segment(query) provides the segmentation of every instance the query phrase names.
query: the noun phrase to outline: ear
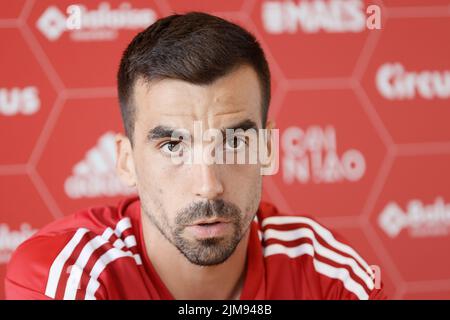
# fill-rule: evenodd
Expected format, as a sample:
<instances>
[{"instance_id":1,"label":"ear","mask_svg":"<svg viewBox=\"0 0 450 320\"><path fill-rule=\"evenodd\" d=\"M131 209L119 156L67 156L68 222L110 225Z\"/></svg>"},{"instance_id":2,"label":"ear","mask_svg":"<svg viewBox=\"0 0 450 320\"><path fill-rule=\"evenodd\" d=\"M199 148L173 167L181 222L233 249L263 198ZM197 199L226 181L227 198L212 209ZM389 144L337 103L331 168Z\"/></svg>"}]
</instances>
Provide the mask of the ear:
<instances>
[{"instance_id":1,"label":"ear","mask_svg":"<svg viewBox=\"0 0 450 320\"><path fill-rule=\"evenodd\" d=\"M130 187L134 187L137 183L136 174L133 156L133 152L130 141L127 137L120 133L118 133L115 138L116 146L116 154L117 158L116 167L116 171L119 177L124 183Z\"/></svg>"},{"instance_id":2,"label":"ear","mask_svg":"<svg viewBox=\"0 0 450 320\"><path fill-rule=\"evenodd\" d=\"M266 160L263 164L260 170L261 175L274 175L278 172L279 166L279 130L275 128L275 122L272 120L268 120L266 124L267 135L266 136L265 142Z\"/></svg>"}]
</instances>

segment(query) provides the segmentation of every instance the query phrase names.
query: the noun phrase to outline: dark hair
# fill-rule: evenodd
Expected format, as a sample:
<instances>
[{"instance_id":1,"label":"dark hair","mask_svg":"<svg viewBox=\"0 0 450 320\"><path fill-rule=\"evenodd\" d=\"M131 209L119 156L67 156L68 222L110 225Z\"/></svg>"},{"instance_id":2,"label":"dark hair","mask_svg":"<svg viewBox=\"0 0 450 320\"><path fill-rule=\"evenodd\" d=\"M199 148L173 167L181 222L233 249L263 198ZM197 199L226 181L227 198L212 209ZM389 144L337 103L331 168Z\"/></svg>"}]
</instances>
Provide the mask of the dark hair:
<instances>
[{"instance_id":1,"label":"dark hair","mask_svg":"<svg viewBox=\"0 0 450 320\"><path fill-rule=\"evenodd\" d=\"M160 79L169 78L182 80L197 84L209 84L218 78L224 76L240 65L247 64L254 68L260 81L262 104L262 125L265 126L270 99L270 72L264 53L255 37L240 26L215 16L198 12L192 12L181 15L175 14L160 19L135 36L124 52L120 64L117 76L119 101L126 134L133 145L133 137L135 118L135 108L133 100L133 90L136 80L141 78L148 82Z\"/></svg>"}]
</instances>

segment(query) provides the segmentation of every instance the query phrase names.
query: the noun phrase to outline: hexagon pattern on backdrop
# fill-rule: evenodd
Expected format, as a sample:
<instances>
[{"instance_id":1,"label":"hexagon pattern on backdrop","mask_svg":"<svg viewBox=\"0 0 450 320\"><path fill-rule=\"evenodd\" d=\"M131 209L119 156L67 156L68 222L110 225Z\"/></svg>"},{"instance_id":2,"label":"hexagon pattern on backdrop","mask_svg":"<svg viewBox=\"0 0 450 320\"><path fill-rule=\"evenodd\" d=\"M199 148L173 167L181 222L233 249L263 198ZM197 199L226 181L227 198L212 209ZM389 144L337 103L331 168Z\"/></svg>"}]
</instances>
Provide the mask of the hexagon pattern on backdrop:
<instances>
[{"instance_id":1,"label":"hexagon pattern on backdrop","mask_svg":"<svg viewBox=\"0 0 450 320\"><path fill-rule=\"evenodd\" d=\"M280 163L278 175L264 177L263 199L272 202L286 215L311 215L347 239L362 256L380 268L386 292L390 298L419 299L450 298L450 44L450 4L448 0L213 0L209 1L191 0L109 0L77 1L82 10L83 29L66 28L67 9L74 1L36 0L0 1L0 65L2 72L0 83L0 196L0 299L4 298L3 279L11 253L21 242L46 223L91 205L114 204L121 198L136 192L121 183L114 172L115 160L114 134L122 129L115 85L115 76L122 51L135 34L159 18L175 12L206 11L236 22L255 34L265 51L271 68L273 85L270 115L280 130ZM376 4L381 10L381 30L367 28L368 6Z\"/></svg>"}]
</instances>

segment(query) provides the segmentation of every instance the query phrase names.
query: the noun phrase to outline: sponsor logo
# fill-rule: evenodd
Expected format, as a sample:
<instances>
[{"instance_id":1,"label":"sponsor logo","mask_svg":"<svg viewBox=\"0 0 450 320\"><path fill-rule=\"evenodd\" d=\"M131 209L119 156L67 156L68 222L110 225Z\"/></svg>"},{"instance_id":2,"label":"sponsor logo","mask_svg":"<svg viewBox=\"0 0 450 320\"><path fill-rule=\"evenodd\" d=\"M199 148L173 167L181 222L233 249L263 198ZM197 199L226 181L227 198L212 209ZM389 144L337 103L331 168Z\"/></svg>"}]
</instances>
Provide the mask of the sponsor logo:
<instances>
[{"instance_id":1,"label":"sponsor logo","mask_svg":"<svg viewBox=\"0 0 450 320\"><path fill-rule=\"evenodd\" d=\"M364 31L366 27L366 16L364 10L364 3L360 0L323 0L305 1L265 1L262 6L262 20L264 28L267 33L274 34L288 33L293 34L302 31L305 33L316 33L322 31L327 33L360 32Z\"/></svg>"},{"instance_id":2,"label":"sponsor logo","mask_svg":"<svg viewBox=\"0 0 450 320\"><path fill-rule=\"evenodd\" d=\"M128 195L136 193L135 189L127 186L121 182L115 171L116 154L115 151L115 132L107 132L100 137L96 145L88 151L83 159L74 166L72 174L65 180L64 189L67 196L73 199L99 197L105 196L110 197L121 195Z\"/></svg>"},{"instance_id":3,"label":"sponsor logo","mask_svg":"<svg viewBox=\"0 0 450 320\"><path fill-rule=\"evenodd\" d=\"M77 14L80 18L80 25L76 28L71 28L71 13L73 8L68 8L68 16L55 6L51 6L46 9L36 22L36 26L48 40L55 41L59 39L64 32L69 32L72 40L77 41L105 41L117 39L119 29L142 29L147 27L154 22L157 18L155 11L148 8L134 8L128 3L123 3L113 10L108 2L101 2L96 9L90 10L82 5L77 5Z\"/></svg>"},{"instance_id":4,"label":"sponsor logo","mask_svg":"<svg viewBox=\"0 0 450 320\"><path fill-rule=\"evenodd\" d=\"M37 87L33 86L26 86L28 87L20 88L16 87L10 88L0 88L0 115L7 116L14 116L20 114L29 116L35 114L39 110L41 103L39 97L39 92Z\"/></svg>"},{"instance_id":5,"label":"sponsor logo","mask_svg":"<svg viewBox=\"0 0 450 320\"><path fill-rule=\"evenodd\" d=\"M10 230L9 225L2 223L4 224L0 224L0 264L7 263L10 259L11 255L16 248L24 241L38 230L32 228L29 224L23 222L18 230Z\"/></svg>"},{"instance_id":6,"label":"sponsor logo","mask_svg":"<svg viewBox=\"0 0 450 320\"><path fill-rule=\"evenodd\" d=\"M450 70L440 71L435 71L427 70L415 72L416 71L406 71L404 66L398 62L393 63L386 63L380 66L376 75L376 86L380 94L385 98L389 100L410 100L419 97L429 100L434 99L450 99Z\"/></svg>"},{"instance_id":7,"label":"sponsor logo","mask_svg":"<svg viewBox=\"0 0 450 320\"><path fill-rule=\"evenodd\" d=\"M330 125L323 128L319 126L311 126L304 130L298 127L290 127L285 130L281 138L282 148L284 152L284 157L282 161L283 175L284 182L290 184L296 181L303 184L311 182L316 184L321 183L355 182L361 179L364 175L366 171L366 163L364 155L358 150L354 149L349 149L338 155L337 146L336 129Z\"/></svg>"},{"instance_id":8,"label":"sponsor logo","mask_svg":"<svg viewBox=\"0 0 450 320\"><path fill-rule=\"evenodd\" d=\"M398 236L402 230L407 229L411 237L440 236L445 236L449 234L450 228L450 204L444 202L443 197L437 197L434 203L430 204L424 204L421 200L415 199L408 202L404 211L400 205L393 201L387 204L378 217L378 223L380 227L389 237L394 238Z\"/></svg>"}]
</instances>

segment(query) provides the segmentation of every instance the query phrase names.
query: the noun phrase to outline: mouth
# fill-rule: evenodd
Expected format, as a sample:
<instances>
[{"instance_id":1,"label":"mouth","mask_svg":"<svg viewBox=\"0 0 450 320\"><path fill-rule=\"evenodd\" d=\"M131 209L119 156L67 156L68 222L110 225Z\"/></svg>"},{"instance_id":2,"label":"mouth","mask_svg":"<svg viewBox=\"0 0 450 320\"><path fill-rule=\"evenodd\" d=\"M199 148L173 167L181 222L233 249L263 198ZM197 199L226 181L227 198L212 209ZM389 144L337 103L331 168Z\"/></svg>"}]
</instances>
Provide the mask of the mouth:
<instances>
[{"instance_id":1,"label":"mouth","mask_svg":"<svg viewBox=\"0 0 450 320\"><path fill-rule=\"evenodd\" d=\"M206 220L199 221L187 227L190 233L191 233L197 238L203 238L218 237L222 236L227 233L231 225L229 221L221 219L216 219L212 220L204 221Z\"/></svg>"},{"instance_id":2,"label":"mouth","mask_svg":"<svg viewBox=\"0 0 450 320\"><path fill-rule=\"evenodd\" d=\"M207 219L199 220L190 225L193 226L197 226L197 225L201 226L205 226L217 224L222 223L229 223L230 221L224 219L216 218L214 219L212 219L206 220Z\"/></svg>"}]
</instances>

